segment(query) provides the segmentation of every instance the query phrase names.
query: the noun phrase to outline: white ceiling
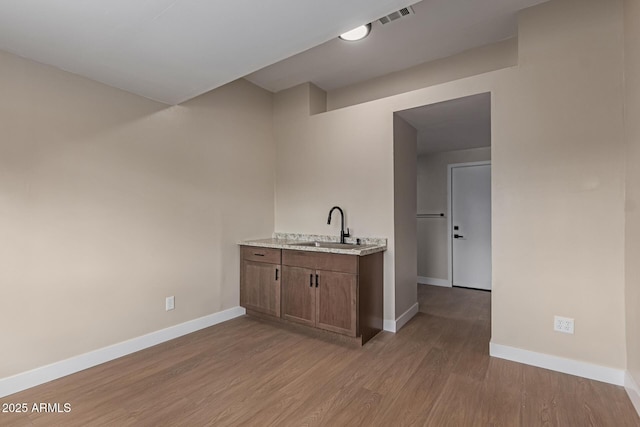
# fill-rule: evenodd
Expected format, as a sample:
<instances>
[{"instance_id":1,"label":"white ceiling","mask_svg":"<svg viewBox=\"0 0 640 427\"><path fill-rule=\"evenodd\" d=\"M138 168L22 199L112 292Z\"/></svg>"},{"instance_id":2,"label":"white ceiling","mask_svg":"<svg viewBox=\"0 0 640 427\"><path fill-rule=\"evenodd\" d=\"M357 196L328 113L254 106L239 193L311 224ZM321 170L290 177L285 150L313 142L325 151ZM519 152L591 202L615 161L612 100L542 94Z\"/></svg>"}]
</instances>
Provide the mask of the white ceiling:
<instances>
[{"instance_id":1,"label":"white ceiling","mask_svg":"<svg viewBox=\"0 0 640 427\"><path fill-rule=\"evenodd\" d=\"M475 95L406 110L396 113L418 130L418 156L449 151L485 147L489 147L491 143L491 99L489 93Z\"/></svg>"},{"instance_id":2,"label":"white ceiling","mask_svg":"<svg viewBox=\"0 0 640 427\"><path fill-rule=\"evenodd\" d=\"M0 5L0 49L102 82L170 105L179 103L333 38L342 32L411 4L412 0L231 0L1 0Z\"/></svg>"},{"instance_id":3,"label":"white ceiling","mask_svg":"<svg viewBox=\"0 0 640 427\"><path fill-rule=\"evenodd\" d=\"M515 12L546 0L426 0L414 5L416 14L382 26L376 19L411 4L414 0L152 0L1 0L0 5L0 49L168 104L177 104L248 74L251 81L274 92L309 80L329 90L513 36L516 30ZM374 22L372 33L365 41L351 43L338 41L338 34L367 22Z\"/></svg>"},{"instance_id":4,"label":"white ceiling","mask_svg":"<svg viewBox=\"0 0 640 427\"><path fill-rule=\"evenodd\" d=\"M453 55L469 49L513 37L517 32L517 22L516 13L520 10L548 0L424 0L413 5L416 15L410 15L383 25L377 20L373 22L370 35L360 42L345 42L336 38L249 75L247 79L262 87L275 92L309 81L328 91L366 80L432 60Z\"/></svg>"}]
</instances>

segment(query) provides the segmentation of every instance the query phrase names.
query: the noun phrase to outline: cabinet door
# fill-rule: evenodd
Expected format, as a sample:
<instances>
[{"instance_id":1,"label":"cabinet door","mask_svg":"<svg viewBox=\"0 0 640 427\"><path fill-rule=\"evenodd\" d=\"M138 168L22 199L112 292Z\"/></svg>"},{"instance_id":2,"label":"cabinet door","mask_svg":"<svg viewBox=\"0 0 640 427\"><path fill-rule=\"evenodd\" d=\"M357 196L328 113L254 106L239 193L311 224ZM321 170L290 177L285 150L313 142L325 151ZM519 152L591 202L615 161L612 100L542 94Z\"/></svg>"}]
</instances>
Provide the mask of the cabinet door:
<instances>
[{"instance_id":1,"label":"cabinet door","mask_svg":"<svg viewBox=\"0 0 640 427\"><path fill-rule=\"evenodd\" d=\"M243 267L241 285L241 305L246 308L252 310L275 316L280 318L280 298L281 294L280 283L280 265L244 260L242 262Z\"/></svg>"},{"instance_id":2,"label":"cabinet door","mask_svg":"<svg viewBox=\"0 0 640 427\"><path fill-rule=\"evenodd\" d=\"M353 274L333 272L318 270L317 272L319 281L316 298L317 327L327 330L355 337L357 333L357 307L356 303L357 295L357 276Z\"/></svg>"},{"instance_id":3,"label":"cabinet door","mask_svg":"<svg viewBox=\"0 0 640 427\"><path fill-rule=\"evenodd\" d=\"M282 313L282 317L289 320L313 326L315 325L316 311L315 270L304 268L285 266L283 267L282 288L283 302Z\"/></svg>"}]
</instances>

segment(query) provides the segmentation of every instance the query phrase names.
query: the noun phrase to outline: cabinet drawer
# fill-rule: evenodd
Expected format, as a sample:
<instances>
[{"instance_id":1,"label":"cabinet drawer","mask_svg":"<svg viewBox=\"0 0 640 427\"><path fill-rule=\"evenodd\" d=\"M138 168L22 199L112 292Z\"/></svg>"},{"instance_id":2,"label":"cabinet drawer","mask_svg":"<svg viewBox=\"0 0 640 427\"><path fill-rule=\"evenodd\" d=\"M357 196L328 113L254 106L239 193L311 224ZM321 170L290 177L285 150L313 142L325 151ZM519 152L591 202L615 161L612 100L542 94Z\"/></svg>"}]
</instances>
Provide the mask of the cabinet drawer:
<instances>
[{"instance_id":1,"label":"cabinet drawer","mask_svg":"<svg viewBox=\"0 0 640 427\"><path fill-rule=\"evenodd\" d=\"M337 254L307 251L291 250L282 250L282 264L292 266L315 269L356 274L358 273L358 256L353 255Z\"/></svg>"},{"instance_id":2,"label":"cabinet drawer","mask_svg":"<svg viewBox=\"0 0 640 427\"><path fill-rule=\"evenodd\" d=\"M241 258L247 260L258 262L270 263L275 264L280 264L281 258L281 250L279 249L258 247L248 246L241 246Z\"/></svg>"}]
</instances>

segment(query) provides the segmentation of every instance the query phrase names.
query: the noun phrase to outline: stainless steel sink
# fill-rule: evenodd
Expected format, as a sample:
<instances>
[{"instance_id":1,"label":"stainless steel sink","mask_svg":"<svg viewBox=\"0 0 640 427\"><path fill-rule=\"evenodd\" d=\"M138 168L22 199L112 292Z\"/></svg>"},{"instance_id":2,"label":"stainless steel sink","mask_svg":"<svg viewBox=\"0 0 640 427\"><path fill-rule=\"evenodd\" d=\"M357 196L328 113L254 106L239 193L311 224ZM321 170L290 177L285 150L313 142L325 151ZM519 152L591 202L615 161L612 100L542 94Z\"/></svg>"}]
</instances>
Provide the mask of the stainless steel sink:
<instances>
[{"instance_id":1,"label":"stainless steel sink","mask_svg":"<svg viewBox=\"0 0 640 427\"><path fill-rule=\"evenodd\" d=\"M292 243L292 245L297 246L318 247L322 248L339 249L358 249L363 247L363 245L358 245L349 243L327 242L323 242L315 241L313 242L302 242Z\"/></svg>"}]
</instances>

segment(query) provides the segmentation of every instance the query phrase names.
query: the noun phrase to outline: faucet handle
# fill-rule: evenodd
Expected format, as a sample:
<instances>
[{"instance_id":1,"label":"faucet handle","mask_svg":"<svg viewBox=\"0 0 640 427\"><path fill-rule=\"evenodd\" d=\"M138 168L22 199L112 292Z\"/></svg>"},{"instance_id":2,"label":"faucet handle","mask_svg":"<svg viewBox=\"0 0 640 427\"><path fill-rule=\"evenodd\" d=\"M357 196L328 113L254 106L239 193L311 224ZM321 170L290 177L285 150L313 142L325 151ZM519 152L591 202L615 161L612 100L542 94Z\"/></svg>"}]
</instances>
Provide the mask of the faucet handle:
<instances>
[{"instance_id":1,"label":"faucet handle","mask_svg":"<svg viewBox=\"0 0 640 427\"><path fill-rule=\"evenodd\" d=\"M350 237L350 231L348 227L347 228L346 232L344 232L343 236L346 237Z\"/></svg>"}]
</instances>

